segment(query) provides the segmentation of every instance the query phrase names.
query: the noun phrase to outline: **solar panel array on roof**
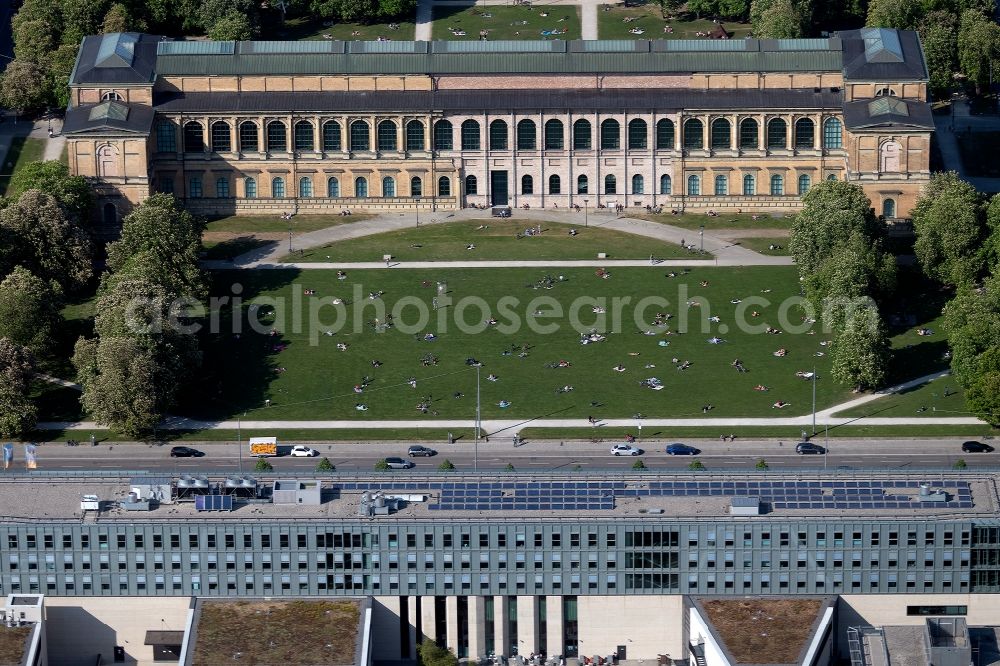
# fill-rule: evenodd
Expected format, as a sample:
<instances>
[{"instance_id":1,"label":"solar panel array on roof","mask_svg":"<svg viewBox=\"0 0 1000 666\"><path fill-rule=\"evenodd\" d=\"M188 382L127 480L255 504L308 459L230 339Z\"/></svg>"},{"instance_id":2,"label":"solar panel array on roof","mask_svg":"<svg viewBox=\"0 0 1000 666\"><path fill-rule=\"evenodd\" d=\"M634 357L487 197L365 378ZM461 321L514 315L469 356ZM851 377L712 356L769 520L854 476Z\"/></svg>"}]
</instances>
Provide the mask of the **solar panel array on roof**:
<instances>
[{"instance_id":1,"label":"solar panel array on roof","mask_svg":"<svg viewBox=\"0 0 1000 666\"><path fill-rule=\"evenodd\" d=\"M162 41L157 44L157 56L181 55L231 55L235 53L235 41Z\"/></svg>"},{"instance_id":2,"label":"solar panel array on roof","mask_svg":"<svg viewBox=\"0 0 1000 666\"><path fill-rule=\"evenodd\" d=\"M195 510L200 512L203 511L233 511L233 495L195 495Z\"/></svg>"}]
</instances>

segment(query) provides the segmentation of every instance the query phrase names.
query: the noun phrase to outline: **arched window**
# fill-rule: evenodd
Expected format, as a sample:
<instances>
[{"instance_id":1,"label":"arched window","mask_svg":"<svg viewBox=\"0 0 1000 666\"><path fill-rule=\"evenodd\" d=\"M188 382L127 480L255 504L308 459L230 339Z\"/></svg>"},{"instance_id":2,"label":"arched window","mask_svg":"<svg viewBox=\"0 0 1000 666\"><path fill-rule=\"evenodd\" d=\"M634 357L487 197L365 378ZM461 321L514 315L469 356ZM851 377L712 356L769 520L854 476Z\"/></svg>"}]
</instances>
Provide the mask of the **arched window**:
<instances>
[{"instance_id":1,"label":"arched window","mask_svg":"<svg viewBox=\"0 0 1000 666\"><path fill-rule=\"evenodd\" d=\"M158 152L176 152L176 135L175 126L171 123L167 121L162 121L157 124L156 131L156 144Z\"/></svg>"},{"instance_id":2,"label":"arched window","mask_svg":"<svg viewBox=\"0 0 1000 666\"><path fill-rule=\"evenodd\" d=\"M396 190L394 177L386 176L382 178L382 197L387 198L391 198L396 196Z\"/></svg>"},{"instance_id":3,"label":"arched window","mask_svg":"<svg viewBox=\"0 0 1000 666\"><path fill-rule=\"evenodd\" d=\"M287 131L283 122L277 121L273 121L267 124L267 150L271 152L278 151L287 151Z\"/></svg>"},{"instance_id":4,"label":"arched window","mask_svg":"<svg viewBox=\"0 0 1000 666\"><path fill-rule=\"evenodd\" d=\"M338 178L334 177L329 177L327 181L327 196L330 198L337 198L341 196L340 188L340 184Z\"/></svg>"},{"instance_id":5,"label":"arched window","mask_svg":"<svg viewBox=\"0 0 1000 666\"><path fill-rule=\"evenodd\" d=\"M687 180L687 195L692 196L700 195L700 177L696 175L690 175Z\"/></svg>"},{"instance_id":6,"label":"arched window","mask_svg":"<svg viewBox=\"0 0 1000 666\"><path fill-rule=\"evenodd\" d=\"M534 122L527 119L523 119L517 123L517 148L520 150L531 150L536 148L536 127Z\"/></svg>"},{"instance_id":7,"label":"arched window","mask_svg":"<svg viewBox=\"0 0 1000 666\"><path fill-rule=\"evenodd\" d=\"M357 198L366 198L369 196L368 189L368 180L364 177L356 177L354 182L355 196Z\"/></svg>"},{"instance_id":8,"label":"arched window","mask_svg":"<svg viewBox=\"0 0 1000 666\"><path fill-rule=\"evenodd\" d=\"M675 146L675 127L673 121L665 118L658 121L656 127L656 148L662 150L672 150Z\"/></svg>"},{"instance_id":9,"label":"arched window","mask_svg":"<svg viewBox=\"0 0 1000 666\"><path fill-rule=\"evenodd\" d=\"M648 145L648 130L647 123L641 119L637 118L632 120L628 123L628 149L645 149Z\"/></svg>"},{"instance_id":10,"label":"arched window","mask_svg":"<svg viewBox=\"0 0 1000 666\"><path fill-rule=\"evenodd\" d=\"M239 135L240 149L243 152L255 152L259 150L259 131L257 125L250 121L245 121L240 124L240 131Z\"/></svg>"},{"instance_id":11,"label":"arched window","mask_svg":"<svg viewBox=\"0 0 1000 666\"><path fill-rule=\"evenodd\" d=\"M490 150L504 150L508 149L508 126L505 121L497 119L491 122L489 128L489 146Z\"/></svg>"},{"instance_id":12,"label":"arched window","mask_svg":"<svg viewBox=\"0 0 1000 666\"><path fill-rule=\"evenodd\" d=\"M229 152L231 149L231 132L228 124L221 121L217 121L211 125L212 143L212 152Z\"/></svg>"},{"instance_id":13,"label":"arched window","mask_svg":"<svg viewBox=\"0 0 1000 666\"><path fill-rule=\"evenodd\" d=\"M204 130L200 123L191 121L184 125L184 153L196 153L204 151Z\"/></svg>"},{"instance_id":14,"label":"arched window","mask_svg":"<svg viewBox=\"0 0 1000 666\"><path fill-rule=\"evenodd\" d=\"M553 173L549 178L549 194L557 195L561 193L561 180L559 176Z\"/></svg>"},{"instance_id":15,"label":"arched window","mask_svg":"<svg viewBox=\"0 0 1000 666\"><path fill-rule=\"evenodd\" d=\"M551 119L545 122L544 129L544 145L546 150L558 150L563 148L564 144L564 132L563 123L557 119Z\"/></svg>"},{"instance_id":16,"label":"arched window","mask_svg":"<svg viewBox=\"0 0 1000 666\"><path fill-rule=\"evenodd\" d=\"M620 125L616 119L607 119L602 122L600 127L601 141L601 149L616 149L620 148Z\"/></svg>"},{"instance_id":17,"label":"arched window","mask_svg":"<svg viewBox=\"0 0 1000 666\"><path fill-rule=\"evenodd\" d=\"M837 181L838 179L836 174L835 174L830 173L827 177L827 181Z\"/></svg>"},{"instance_id":18,"label":"arched window","mask_svg":"<svg viewBox=\"0 0 1000 666\"><path fill-rule=\"evenodd\" d=\"M616 176L610 174L605 177L604 182L604 194L617 194L617 185Z\"/></svg>"},{"instance_id":19,"label":"arched window","mask_svg":"<svg viewBox=\"0 0 1000 666\"><path fill-rule=\"evenodd\" d=\"M257 197L257 184L254 178L250 177L246 177L244 181L245 198L252 199Z\"/></svg>"},{"instance_id":20,"label":"arched window","mask_svg":"<svg viewBox=\"0 0 1000 666\"><path fill-rule=\"evenodd\" d=\"M406 126L406 151L420 151L424 150L425 140L425 129L423 123L418 120L410 120Z\"/></svg>"},{"instance_id":21,"label":"arched window","mask_svg":"<svg viewBox=\"0 0 1000 666\"><path fill-rule=\"evenodd\" d=\"M755 176L751 174L746 174L743 178L743 196L752 196L756 195L756 187Z\"/></svg>"},{"instance_id":22,"label":"arched window","mask_svg":"<svg viewBox=\"0 0 1000 666\"><path fill-rule=\"evenodd\" d=\"M577 179L577 194L588 194L588 177L585 175L580 175Z\"/></svg>"},{"instance_id":23,"label":"arched window","mask_svg":"<svg viewBox=\"0 0 1000 666\"><path fill-rule=\"evenodd\" d=\"M466 195L478 195L478 182L476 176L472 175L468 175L465 179L465 191Z\"/></svg>"},{"instance_id":24,"label":"arched window","mask_svg":"<svg viewBox=\"0 0 1000 666\"><path fill-rule=\"evenodd\" d=\"M524 175L521 179L521 193L527 195L533 194L533 180L532 176L528 175Z\"/></svg>"},{"instance_id":25,"label":"arched window","mask_svg":"<svg viewBox=\"0 0 1000 666\"><path fill-rule=\"evenodd\" d=\"M894 199L888 198L884 200L883 199L882 212L883 217L888 218L896 218L896 205Z\"/></svg>"},{"instance_id":26,"label":"arched window","mask_svg":"<svg viewBox=\"0 0 1000 666\"><path fill-rule=\"evenodd\" d=\"M727 149L731 148L731 124L727 119L721 118L716 118L711 125L711 145L713 149Z\"/></svg>"},{"instance_id":27,"label":"arched window","mask_svg":"<svg viewBox=\"0 0 1000 666\"><path fill-rule=\"evenodd\" d=\"M824 148L829 149L837 149L842 148L842 122L837 118L830 117L824 123Z\"/></svg>"},{"instance_id":28,"label":"arched window","mask_svg":"<svg viewBox=\"0 0 1000 666\"><path fill-rule=\"evenodd\" d=\"M784 190L783 177L780 175L772 175L770 181L770 194L773 196L780 196L784 195Z\"/></svg>"},{"instance_id":29,"label":"arched window","mask_svg":"<svg viewBox=\"0 0 1000 666\"><path fill-rule=\"evenodd\" d=\"M880 170L884 173L895 173L900 171L900 157L901 151L900 144L894 141L889 141L882 144L880 151Z\"/></svg>"},{"instance_id":30,"label":"arched window","mask_svg":"<svg viewBox=\"0 0 1000 666\"><path fill-rule=\"evenodd\" d=\"M660 178L660 194L668 195L672 193L672 180L669 174L662 174Z\"/></svg>"},{"instance_id":31,"label":"arched window","mask_svg":"<svg viewBox=\"0 0 1000 666\"><path fill-rule=\"evenodd\" d=\"M798 149L810 149L815 147L815 123L809 118L799 118L795 124L795 147Z\"/></svg>"},{"instance_id":32,"label":"arched window","mask_svg":"<svg viewBox=\"0 0 1000 666\"><path fill-rule=\"evenodd\" d=\"M297 121L294 127L294 142L296 151L313 151L315 145L313 125L307 121Z\"/></svg>"},{"instance_id":33,"label":"arched window","mask_svg":"<svg viewBox=\"0 0 1000 666\"><path fill-rule=\"evenodd\" d=\"M229 184L228 179L224 177L221 177L216 179L216 196L219 198L229 198L230 194Z\"/></svg>"},{"instance_id":34,"label":"arched window","mask_svg":"<svg viewBox=\"0 0 1000 666\"><path fill-rule=\"evenodd\" d=\"M787 147L787 126L784 120L779 118L772 118L767 125L767 149L783 149Z\"/></svg>"},{"instance_id":35,"label":"arched window","mask_svg":"<svg viewBox=\"0 0 1000 666\"><path fill-rule=\"evenodd\" d=\"M573 148L580 150L589 150L592 146L592 130L591 123L585 119L579 119L573 123Z\"/></svg>"},{"instance_id":36,"label":"arched window","mask_svg":"<svg viewBox=\"0 0 1000 666\"><path fill-rule=\"evenodd\" d=\"M450 179L445 176L441 176L438 181L438 196L451 196L451 186Z\"/></svg>"},{"instance_id":37,"label":"arched window","mask_svg":"<svg viewBox=\"0 0 1000 666\"><path fill-rule=\"evenodd\" d=\"M272 185L271 189L272 198L285 198L285 184L284 179L280 177L277 177L272 180Z\"/></svg>"},{"instance_id":38,"label":"arched window","mask_svg":"<svg viewBox=\"0 0 1000 666\"><path fill-rule=\"evenodd\" d=\"M361 151L369 151L371 146L370 133L369 125L365 121L359 120L354 120L350 126L350 148L352 152Z\"/></svg>"},{"instance_id":39,"label":"arched window","mask_svg":"<svg viewBox=\"0 0 1000 666\"><path fill-rule=\"evenodd\" d=\"M301 177L299 180L298 188L299 197L306 198L311 198L313 195L313 185L310 177Z\"/></svg>"},{"instance_id":40,"label":"arched window","mask_svg":"<svg viewBox=\"0 0 1000 666\"><path fill-rule=\"evenodd\" d=\"M800 196L805 194L809 189L811 185L811 179L809 175L803 174L798 177L798 195Z\"/></svg>"},{"instance_id":41,"label":"arched window","mask_svg":"<svg viewBox=\"0 0 1000 666\"><path fill-rule=\"evenodd\" d=\"M644 194L644 181L643 176L638 174L634 174L631 180L632 194Z\"/></svg>"},{"instance_id":42,"label":"arched window","mask_svg":"<svg viewBox=\"0 0 1000 666\"><path fill-rule=\"evenodd\" d=\"M323 126L323 147L324 151L334 152L342 150L342 135L340 123L336 121L326 121Z\"/></svg>"},{"instance_id":43,"label":"arched window","mask_svg":"<svg viewBox=\"0 0 1000 666\"><path fill-rule=\"evenodd\" d=\"M449 150L453 149L453 127L449 120L438 120L434 125L434 150Z\"/></svg>"},{"instance_id":44,"label":"arched window","mask_svg":"<svg viewBox=\"0 0 1000 666\"><path fill-rule=\"evenodd\" d=\"M714 182L714 194L717 196L724 196L728 194L728 178L724 175L716 175Z\"/></svg>"},{"instance_id":45,"label":"arched window","mask_svg":"<svg viewBox=\"0 0 1000 666\"><path fill-rule=\"evenodd\" d=\"M124 101L121 95L114 91L109 91L104 93L103 93L101 97L102 101Z\"/></svg>"},{"instance_id":46,"label":"arched window","mask_svg":"<svg viewBox=\"0 0 1000 666\"><path fill-rule=\"evenodd\" d=\"M462 150L479 150L481 145L480 140L480 127L478 122L474 120L468 119L463 122L461 126L461 146Z\"/></svg>"},{"instance_id":47,"label":"arched window","mask_svg":"<svg viewBox=\"0 0 1000 666\"><path fill-rule=\"evenodd\" d=\"M201 177L194 176L189 179L189 191L188 193L191 198L200 198L203 196L202 183Z\"/></svg>"},{"instance_id":48,"label":"arched window","mask_svg":"<svg viewBox=\"0 0 1000 666\"><path fill-rule=\"evenodd\" d=\"M700 149L704 148L704 124L698 119L688 119L684 124L684 147L687 149Z\"/></svg>"},{"instance_id":49,"label":"arched window","mask_svg":"<svg viewBox=\"0 0 1000 666\"><path fill-rule=\"evenodd\" d=\"M890 96L894 96L896 95L895 91L887 87L884 87L876 91L876 97Z\"/></svg>"},{"instance_id":50,"label":"arched window","mask_svg":"<svg viewBox=\"0 0 1000 666\"><path fill-rule=\"evenodd\" d=\"M756 120L751 118L745 118L740 123L740 149L757 149L760 147L759 138L759 126Z\"/></svg>"},{"instance_id":51,"label":"arched window","mask_svg":"<svg viewBox=\"0 0 1000 666\"><path fill-rule=\"evenodd\" d=\"M410 183L410 191L411 197L418 197L422 196L422 181L420 177L412 177Z\"/></svg>"},{"instance_id":52,"label":"arched window","mask_svg":"<svg viewBox=\"0 0 1000 666\"><path fill-rule=\"evenodd\" d=\"M389 120L381 120L377 126L376 137L378 151L397 151L397 127L395 123Z\"/></svg>"}]
</instances>

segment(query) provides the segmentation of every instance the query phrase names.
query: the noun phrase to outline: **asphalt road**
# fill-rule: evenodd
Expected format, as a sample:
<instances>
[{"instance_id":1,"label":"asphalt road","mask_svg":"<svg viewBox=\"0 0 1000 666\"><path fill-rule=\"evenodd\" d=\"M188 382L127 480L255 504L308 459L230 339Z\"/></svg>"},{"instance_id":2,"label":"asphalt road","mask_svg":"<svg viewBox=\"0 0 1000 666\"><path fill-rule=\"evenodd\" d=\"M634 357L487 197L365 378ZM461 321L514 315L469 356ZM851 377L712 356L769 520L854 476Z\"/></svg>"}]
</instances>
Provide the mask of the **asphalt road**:
<instances>
[{"instance_id":1,"label":"asphalt road","mask_svg":"<svg viewBox=\"0 0 1000 666\"><path fill-rule=\"evenodd\" d=\"M961 457L971 467L1000 467L1000 454L962 454L959 440L912 440L896 442L836 439L830 442L828 455L796 455L793 441L695 442L703 451L697 458L710 470L750 469L762 457L771 468L888 468L892 469L949 468ZM214 442L189 445L205 453L201 458L169 458L170 445L121 444L69 447L62 443L48 443L38 446L39 470L143 470L163 472L233 472L242 469L238 445ZM610 456L610 445L585 442L526 442L515 448L510 439L479 443L477 464L481 470L503 470L509 463L517 470L551 471L570 470L578 466L584 470L629 469L636 458ZM370 471L378 459L388 456L405 456L407 444L398 442L316 444L315 448L341 471ZM472 471L476 465L476 446L471 440L434 446L440 452L436 457L414 459L416 471L434 471L443 459L448 459L461 471ZM645 447L639 441L638 446L645 449L641 459L650 469L685 469L694 457L665 455L663 442ZM268 459L277 471L312 472L320 458L295 458L284 455ZM256 461L244 452L242 470L251 471ZM16 447L14 470L24 464L21 449Z\"/></svg>"}]
</instances>

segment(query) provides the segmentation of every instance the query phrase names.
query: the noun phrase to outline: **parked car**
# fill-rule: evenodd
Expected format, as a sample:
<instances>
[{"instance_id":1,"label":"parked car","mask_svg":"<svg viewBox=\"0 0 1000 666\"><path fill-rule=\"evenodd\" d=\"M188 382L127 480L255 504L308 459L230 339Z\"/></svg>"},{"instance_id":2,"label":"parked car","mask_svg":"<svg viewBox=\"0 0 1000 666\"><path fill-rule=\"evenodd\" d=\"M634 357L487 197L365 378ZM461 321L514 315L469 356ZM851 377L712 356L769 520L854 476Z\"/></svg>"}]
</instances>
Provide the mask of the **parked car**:
<instances>
[{"instance_id":1,"label":"parked car","mask_svg":"<svg viewBox=\"0 0 1000 666\"><path fill-rule=\"evenodd\" d=\"M968 453L989 453L995 451L994 447L991 446L978 441L964 441L961 447L962 451Z\"/></svg>"},{"instance_id":2,"label":"parked car","mask_svg":"<svg viewBox=\"0 0 1000 666\"><path fill-rule=\"evenodd\" d=\"M408 469L414 466L413 462L397 457L389 457L384 460L390 469Z\"/></svg>"},{"instance_id":3,"label":"parked car","mask_svg":"<svg viewBox=\"0 0 1000 666\"><path fill-rule=\"evenodd\" d=\"M305 445L294 445L291 450L290 455L294 457L313 457L319 455L317 451Z\"/></svg>"},{"instance_id":4,"label":"parked car","mask_svg":"<svg viewBox=\"0 0 1000 666\"><path fill-rule=\"evenodd\" d=\"M170 457L204 457L204 452L185 446L173 446L170 451Z\"/></svg>"},{"instance_id":5,"label":"parked car","mask_svg":"<svg viewBox=\"0 0 1000 666\"><path fill-rule=\"evenodd\" d=\"M408 448L407 456L412 457L431 457L437 454L437 451L420 445L413 445Z\"/></svg>"},{"instance_id":6,"label":"parked car","mask_svg":"<svg viewBox=\"0 0 1000 666\"><path fill-rule=\"evenodd\" d=\"M628 444L617 444L610 448L610 453L615 456L619 456L623 455L630 456L637 456L642 453L641 449L632 446Z\"/></svg>"},{"instance_id":7,"label":"parked car","mask_svg":"<svg viewBox=\"0 0 1000 666\"><path fill-rule=\"evenodd\" d=\"M808 442L802 442L797 444L795 449L797 454L825 454L826 450L821 446Z\"/></svg>"},{"instance_id":8,"label":"parked car","mask_svg":"<svg viewBox=\"0 0 1000 666\"><path fill-rule=\"evenodd\" d=\"M694 447L681 443L672 443L666 447L665 452L670 455L698 455L701 451Z\"/></svg>"}]
</instances>

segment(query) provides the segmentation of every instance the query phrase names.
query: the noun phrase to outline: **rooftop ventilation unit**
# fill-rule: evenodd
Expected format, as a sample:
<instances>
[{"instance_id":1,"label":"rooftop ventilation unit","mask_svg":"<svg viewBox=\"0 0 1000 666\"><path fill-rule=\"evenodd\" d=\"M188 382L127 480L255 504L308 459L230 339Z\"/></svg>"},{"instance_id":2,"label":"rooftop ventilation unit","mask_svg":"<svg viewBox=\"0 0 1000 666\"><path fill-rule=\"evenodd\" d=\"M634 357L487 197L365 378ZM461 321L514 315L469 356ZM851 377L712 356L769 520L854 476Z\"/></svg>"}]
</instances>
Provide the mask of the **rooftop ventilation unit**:
<instances>
[{"instance_id":1,"label":"rooftop ventilation unit","mask_svg":"<svg viewBox=\"0 0 1000 666\"><path fill-rule=\"evenodd\" d=\"M734 496L731 498L730 515L741 516L756 516L761 514L761 505L759 496Z\"/></svg>"}]
</instances>

